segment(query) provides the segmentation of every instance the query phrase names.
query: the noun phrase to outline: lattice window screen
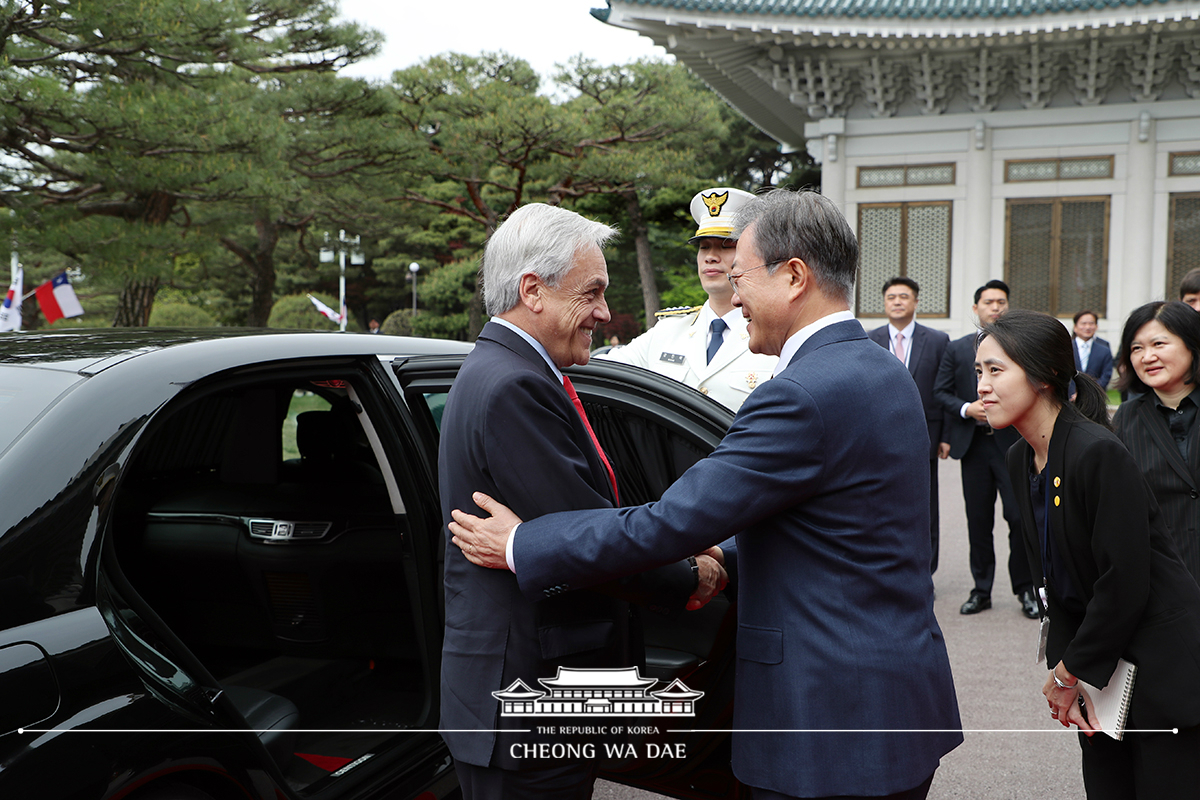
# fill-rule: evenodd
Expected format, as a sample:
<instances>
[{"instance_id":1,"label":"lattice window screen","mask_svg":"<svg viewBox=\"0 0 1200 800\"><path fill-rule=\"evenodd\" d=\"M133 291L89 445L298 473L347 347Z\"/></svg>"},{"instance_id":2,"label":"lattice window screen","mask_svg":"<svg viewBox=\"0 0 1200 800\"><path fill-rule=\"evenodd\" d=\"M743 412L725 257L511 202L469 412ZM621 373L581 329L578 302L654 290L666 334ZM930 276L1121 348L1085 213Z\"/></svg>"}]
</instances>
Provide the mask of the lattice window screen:
<instances>
[{"instance_id":1,"label":"lattice window screen","mask_svg":"<svg viewBox=\"0 0 1200 800\"><path fill-rule=\"evenodd\" d=\"M859 186L866 188L890 186L902 186L905 182L905 172L904 167L877 167L868 168L864 167L859 170Z\"/></svg>"},{"instance_id":2,"label":"lattice window screen","mask_svg":"<svg viewBox=\"0 0 1200 800\"><path fill-rule=\"evenodd\" d=\"M1008 257L1006 280L1010 288L1012 305L1051 313L1049 274L1052 245L1053 202L1039 203L1009 203Z\"/></svg>"},{"instance_id":3,"label":"lattice window screen","mask_svg":"<svg viewBox=\"0 0 1200 800\"><path fill-rule=\"evenodd\" d=\"M948 315L949 279L950 213L952 207L947 203L923 205L910 205L906 208L907 216L905 276L915 279L920 286L918 310L922 314Z\"/></svg>"},{"instance_id":4,"label":"lattice window screen","mask_svg":"<svg viewBox=\"0 0 1200 800\"><path fill-rule=\"evenodd\" d=\"M1027 181L1052 180L1057 177L1057 161L1010 162L1007 166L1007 181Z\"/></svg>"},{"instance_id":5,"label":"lattice window screen","mask_svg":"<svg viewBox=\"0 0 1200 800\"><path fill-rule=\"evenodd\" d=\"M1089 200L1085 201L1063 201L1061 209L1061 250L1059 260L1057 314L1073 314L1086 308L1103 315L1105 309L1106 267L1107 262L1105 245L1107 206L1105 201Z\"/></svg>"},{"instance_id":6,"label":"lattice window screen","mask_svg":"<svg viewBox=\"0 0 1200 800\"><path fill-rule=\"evenodd\" d=\"M884 281L901 273L902 209L899 204L860 206L859 229L860 255L860 267L858 285L858 316L883 316L884 310L881 288Z\"/></svg>"},{"instance_id":7,"label":"lattice window screen","mask_svg":"<svg viewBox=\"0 0 1200 800\"><path fill-rule=\"evenodd\" d=\"M1059 178L1066 179L1110 178L1112 174L1112 160L1108 158L1099 158L1095 159L1068 159L1060 162Z\"/></svg>"},{"instance_id":8,"label":"lattice window screen","mask_svg":"<svg viewBox=\"0 0 1200 800\"><path fill-rule=\"evenodd\" d=\"M954 165L950 164L932 165L912 166L907 168L906 177L908 185L921 185L952 184L954 180Z\"/></svg>"},{"instance_id":9,"label":"lattice window screen","mask_svg":"<svg viewBox=\"0 0 1200 800\"><path fill-rule=\"evenodd\" d=\"M1103 316L1106 308L1108 198L1057 198L1037 201L1012 200L1008 204L1006 280L1012 290L1012 305L1066 317L1086 307Z\"/></svg>"},{"instance_id":10,"label":"lattice window screen","mask_svg":"<svg viewBox=\"0 0 1200 800\"><path fill-rule=\"evenodd\" d=\"M1193 268L1200 268L1200 194L1172 194L1170 201L1170 214L1171 224L1168 263L1168 283L1164 297L1172 299L1178 297L1178 287L1184 275Z\"/></svg>"},{"instance_id":11,"label":"lattice window screen","mask_svg":"<svg viewBox=\"0 0 1200 800\"><path fill-rule=\"evenodd\" d=\"M861 316L884 316L884 309L881 289L884 282L894 276L909 276L921 285L919 315L948 315L951 204L947 202L924 203L865 204L860 206L859 238L861 251L857 313Z\"/></svg>"}]
</instances>

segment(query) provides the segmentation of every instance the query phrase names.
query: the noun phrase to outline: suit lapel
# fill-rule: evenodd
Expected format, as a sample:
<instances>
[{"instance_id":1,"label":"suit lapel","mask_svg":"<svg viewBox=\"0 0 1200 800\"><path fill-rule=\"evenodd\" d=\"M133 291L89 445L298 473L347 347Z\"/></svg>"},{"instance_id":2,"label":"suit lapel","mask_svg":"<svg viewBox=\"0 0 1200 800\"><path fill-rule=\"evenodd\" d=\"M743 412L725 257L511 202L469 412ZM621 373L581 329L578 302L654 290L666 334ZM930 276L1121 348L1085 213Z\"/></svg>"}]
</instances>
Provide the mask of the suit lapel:
<instances>
[{"instance_id":1,"label":"suit lapel","mask_svg":"<svg viewBox=\"0 0 1200 800\"><path fill-rule=\"evenodd\" d=\"M1144 401L1140 403L1138 411L1140 419L1159 450L1165 454L1165 458L1170 467L1182 477L1192 488L1197 488L1191 472L1178 451L1177 445L1171 434L1167 423L1159 412L1153 396L1147 395ZM1195 452L1194 444L1189 452ZM1193 441L1196 433L1192 433Z\"/></svg>"},{"instance_id":2,"label":"suit lapel","mask_svg":"<svg viewBox=\"0 0 1200 800\"><path fill-rule=\"evenodd\" d=\"M915 377L927 340L927 332L924 327L918 324L914 328L910 350L908 357L908 368L910 373Z\"/></svg>"}]
</instances>

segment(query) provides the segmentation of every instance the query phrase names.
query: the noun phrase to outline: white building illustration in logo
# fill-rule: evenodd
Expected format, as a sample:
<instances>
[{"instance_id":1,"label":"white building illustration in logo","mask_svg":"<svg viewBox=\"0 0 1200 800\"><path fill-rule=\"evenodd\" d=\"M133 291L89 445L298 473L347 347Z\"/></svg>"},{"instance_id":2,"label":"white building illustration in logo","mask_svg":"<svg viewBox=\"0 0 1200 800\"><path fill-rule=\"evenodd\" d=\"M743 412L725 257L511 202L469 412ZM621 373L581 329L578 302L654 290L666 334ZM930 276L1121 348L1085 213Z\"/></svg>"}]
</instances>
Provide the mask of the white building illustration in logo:
<instances>
[{"instance_id":1,"label":"white building illustration in logo","mask_svg":"<svg viewBox=\"0 0 1200 800\"><path fill-rule=\"evenodd\" d=\"M661 691L648 691L659 682L653 678L642 678L637 667L609 669L579 669L559 667L557 677L537 679L549 692L533 689L518 678L507 689L491 693L502 703L501 716L695 716L694 703L705 693L691 690L677 678Z\"/></svg>"}]
</instances>

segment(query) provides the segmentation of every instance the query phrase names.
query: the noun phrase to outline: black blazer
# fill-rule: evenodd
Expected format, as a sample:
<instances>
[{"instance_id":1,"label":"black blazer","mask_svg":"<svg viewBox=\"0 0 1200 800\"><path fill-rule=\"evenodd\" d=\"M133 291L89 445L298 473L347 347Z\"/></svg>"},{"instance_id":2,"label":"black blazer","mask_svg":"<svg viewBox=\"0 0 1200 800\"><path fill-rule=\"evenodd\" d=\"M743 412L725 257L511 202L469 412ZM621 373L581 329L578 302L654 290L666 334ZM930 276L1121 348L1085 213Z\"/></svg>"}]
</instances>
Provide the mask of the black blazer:
<instances>
[{"instance_id":1,"label":"black blazer","mask_svg":"<svg viewBox=\"0 0 1200 800\"><path fill-rule=\"evenodd\" d=\"M917 323L914 329L908 360L908 370L916 383L924 409L930 444L930 459L936 458L938 445L948 433L943 406L934 395L934 386L944 352L950 340L947 334ZM889 351L891 347L888 325L886 324L869 332L868 337Z\"/></svg>"},{"instance_id":2,"label":"black blazer","mask_svg":"<svg viewBox=\"0 0 1200 800\"><path fill-rule=\"evenodd\" d=\"M1078 340L1073 337L1072 342L1076 369L1082 371L1096 379L1102 388L1107 389L1113 370L1113 357L1110 345L1107 341L1097 337L1093 337L1093 342L1087 366L1081 363Z\"/></svg>"},{"instance_id":3,"label":"black blazer","mask_svg":"<svg viewBox=\"0 0 1200 800\"><path fill-rule=\"evenodd\" d=\"M1063 602L1055 586L1049 584L1047 666L1052 667L1062 660L1072 673L1094 685L1105 686L1120 656L1138 666L1130 719L1130 727L1185 727L1200 724L1200 693L1193 690L1200 678L1200 588L1184 567L1172 545L1157 504L1132 457L1114 434L1067 408L1060 413L1052 434L1046 471L1050 499L1048 524L1058 563L1062 563L1085 604ZM1029 465L1033 449L1023 440L1008 452L1008 466L1020 509L1027 552L1032 571L1043 574L1041 552L1030 492Z\"/></svg>"},{"instance_id":4,"label":"black blazer","mask_svg":"<svg viewBox=\"0 0 1200 800\"><path fill-rule=\"evenodd\" d=\"M963 404L978 400L977 379L974 366L976 349L976 333L972 333L948 343L939 367L934 390L935 397L945 411L946 434L943 440L951 444L950 457L960 459L969 451L977 424L974 419L964 419L959 412ZM1020 437L1013 428L995 430L996 441L1002 451L1007 451Z\"/></svg>"},{"instance_id":5,"label":"black blazer","mask_svg":"<svg viewBox=\"0 0 1200 800\"><path fill-rule=\"evenodd\" d=\"M1200 415L1189 433L1189 457L1186 463L1180 454L1165 419L1156 407L1156 394L1150 392L1124 403L1119 407L1113 420L1114 430L1130 452L1159 504L1173 541L1186 567L1200 581Z\"/></svg>"},{"instance_id":6,"label":"black blazer","mask_svg":"<svg viewBox=\"0 0 1200 800\"><path fill-rule=\"evenodd\" d=\"M634 666L643 661L640 628L625 599L640 598L653 591L652 604L681 611L696 583L689 563L678 562L623 582L532 602L521 595L513 573L474 566L450 540L446 529L452 508L474 510L472 491L486 492L526 520L556 511L613 506L609 476L575 408L545 360L517 333L494 322L486 325L453 384L443 413L439 451L439 482L444 534L445 627L440 692L442 734L455 759L474 765L526 769L548 766L542 761L511 758L509 745L534 736L470 732L529 727L527 719L499 716L500 703L491 693L505 689L518 679L537 689L537 678L556 676L558 667L610 668Z\"/></svg>"}]
</instances>

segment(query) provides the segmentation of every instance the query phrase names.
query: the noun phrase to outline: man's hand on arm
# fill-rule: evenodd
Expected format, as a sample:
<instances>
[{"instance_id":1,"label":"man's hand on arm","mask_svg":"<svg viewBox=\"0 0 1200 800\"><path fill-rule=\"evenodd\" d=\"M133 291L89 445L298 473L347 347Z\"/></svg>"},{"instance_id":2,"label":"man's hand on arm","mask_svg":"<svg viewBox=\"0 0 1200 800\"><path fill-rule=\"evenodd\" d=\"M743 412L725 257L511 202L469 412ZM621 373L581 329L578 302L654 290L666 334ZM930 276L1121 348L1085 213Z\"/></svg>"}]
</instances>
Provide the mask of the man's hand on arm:
<instances>
[{"instance_id":1,"label":"man's hand on arm","mask_svg":"<svg viewBox=\"0 0 1200 800\"><path fill-rule=\"evenodd\" d=\"M697 562L699 582L696 590L689 599L686 606L687 610L698 610L705 605L728 584L728 576L723 566L723 556L719 559L710 554L714 549L719 557L721 549L714 547L695 557Z\"/></svg>"},{"instance_id":2,"label":"man's hand on arm","mask_svg":"<svg viewBox=\"0 0 1200 800\"><path fill-rule=\"evenodd\" d=\"M458 509L451 511L452 520L448 526L454 544L458 546L468 560L476 565L494 569L508 569L506 550L511 531L523 521L506 506L483 493L475 492L472 498L480 509L489 516L484 519Z\"/></svg>"},{"instance_id":3,"label":"man's hand on arm","mask_svg":"<svg viewBox=\"0 0 1200 800\"><path fill-rule=\"evenodd\" d=\"M987 422L987 417L981 400L975 400L967 405L965 412L966 417L973 419L979 422Z\"/></svg>"}]
</instances>

